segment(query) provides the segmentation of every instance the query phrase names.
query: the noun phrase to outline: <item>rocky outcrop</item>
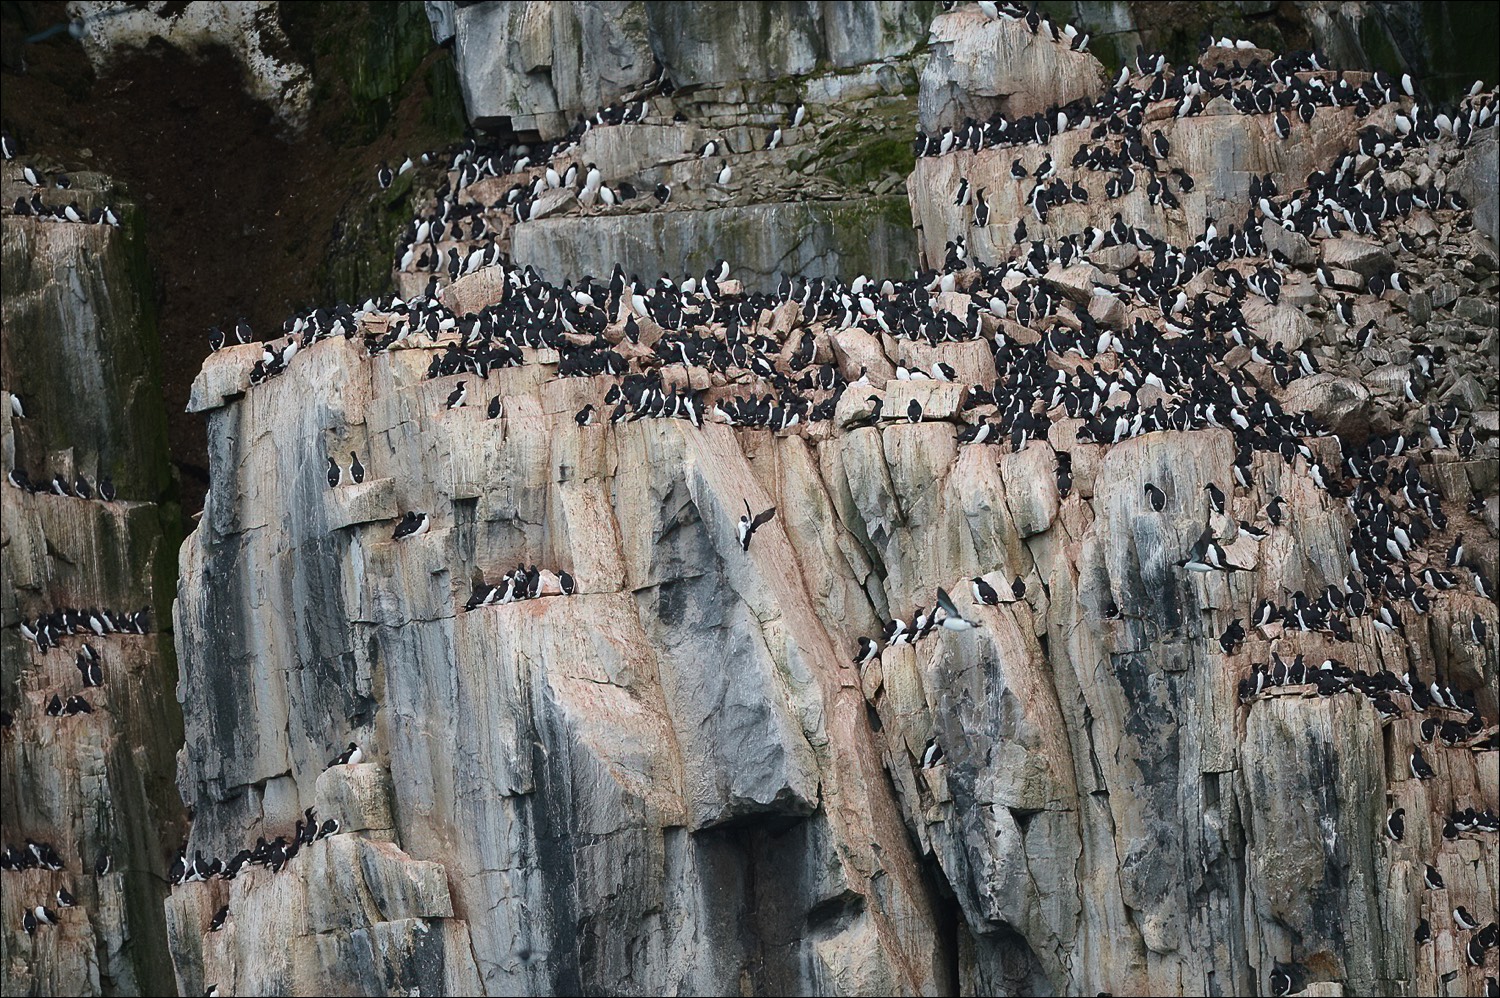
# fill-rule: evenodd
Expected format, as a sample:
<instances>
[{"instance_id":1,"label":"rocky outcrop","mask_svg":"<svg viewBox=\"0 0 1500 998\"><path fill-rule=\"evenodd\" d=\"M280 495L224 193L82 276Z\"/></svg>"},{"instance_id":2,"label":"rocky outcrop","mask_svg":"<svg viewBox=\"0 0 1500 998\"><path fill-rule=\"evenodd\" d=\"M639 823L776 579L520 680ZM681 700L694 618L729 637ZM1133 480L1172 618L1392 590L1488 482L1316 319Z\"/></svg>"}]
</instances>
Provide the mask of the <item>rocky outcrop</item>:
<instances>
[{"instance_id":1,"label":"rocky outcrop","mask_svg":"<svg viewBox=\"0 0 1500 998\"><path fill-rule=\"evenodd\" d=\"M453 12L456 55L470 119L482 124L505 119L513 130L554 138L565 133L573 120L641 87L662 69L679 88L789 79L899 59L923 44L934 3L899 0L856 2L825 0L810 4L702 4L686 12L675 4L622 0L530 0L520 4L461 4ZM439 17L433 30L441 43L442 4L427 4Z\"/></svg>"},{"instance_id":2,"label":"rocky outcrop","mask_svg":"<svg viewBox=\"0 0 1500 998\"><path fill-rule=\"evenodd\" d=\"M392 770L396 838L412 857L443 863L486 991L719 991L738 986L802 993L842 990L925 993L949 987L936 936L935 901L885 784L841 628L830 633L818 609L828 599L870 622L868 596L835 565L768 571L794 562L793 544L822 546L816 509L829 510L810 450L797 438L763 440L764 458L752 463L733 431L643 422L628 434L574 425L572 411L603 384L546 381L535 366L507 372L499 389L507 415L491 423L477 407L430 415L444 383L422 381L427 350L394 351L373 366L345 342L318 343L283 378L208 416L216 449L246 443L237 460L218 462L210 507L184 554L177 626L196 660L183 671L182 699L193 706L180 785L198 807L191 850L224 856L298 816L327 758L352 738ZM468 613L455 612L476 573L492 576L521 558L573 573L579 592ZM788 510L787 533L764 538L748 559L733 538L733 513L744 498ZM328 490L324 456L353 450L370 471L364 485ZM410 542L392 542L386 520L400 509L432 510L434 530ZM397 500L353 522L341 511L375 487ZM309 420L269 436L245 439L245 418ZM250 478L264 483L259 502L244 493Z\"/></svg>"},{"instance_id":3,"label":"rocky outcrop","mask_svg":"<svg viewBox=\"0 0 1500 998\"><path fill-rule=\"evenodd\" d=\"M0 923L0 961L6 994L163 994L173 989L173 968L160 946L166 935L162 911L170 846L181 832L182 809L171 779L182 723L170 694L176 671L171 635L159 628L170 616L170 566L179 537L171 509L156 505L168 482L158 359L133 207L113 201L127 222L121 227L37 220L6 215L3 224L4 321L0 328L5 392L0 393L0 454L8 474L15 468L45 488L54 475L72 487L80 475L95 489L111 475L120 498L106 502L0 485L0 654L5 728L0 734L0 842L24 852L29 839L55 848L62 867L0 871L6 910ZM49 651L23 636L19 625L70 606L134 611L146 606L155 625L147 635L65 636ZM107 178L78 174L74 194L84 206L117 196ZM99 653L103 685L88 689L75 662L86 639ZM59 923L23 933L22 912L39 904L59 912ZM48 702L81 695L92 712L50 717ZM74 895L76 907L62 909L55 897L60 888ZM25 419L14 417L10 391L20 396Z\"/></svg>"}]
</instances>

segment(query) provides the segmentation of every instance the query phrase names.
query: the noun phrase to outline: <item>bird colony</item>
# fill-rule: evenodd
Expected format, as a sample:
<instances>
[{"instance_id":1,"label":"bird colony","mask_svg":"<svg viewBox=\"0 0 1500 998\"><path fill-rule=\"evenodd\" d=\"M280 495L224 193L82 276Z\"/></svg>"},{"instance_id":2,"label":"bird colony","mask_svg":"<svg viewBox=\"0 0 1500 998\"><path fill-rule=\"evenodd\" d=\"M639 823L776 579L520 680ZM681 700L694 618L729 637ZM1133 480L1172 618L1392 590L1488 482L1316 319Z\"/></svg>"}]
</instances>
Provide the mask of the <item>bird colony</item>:
<instances>
[{"instance_id":1,"label":"bird colony","mask_svg":"<svg viewBox=\"0 0 1500 998\"><path fill-rule=\"evenodd\" d=\"M1152 700L1190 674L1222 729L1201 751L1266 744L1233 792L1249 844L1278 835L1267 757L1304 771L1329 857L1369 856L1385 938L1406 937L1399 973L1329 929L1281 928L1266 866L1244 858L1244 904L1259 907L1231 985L1282 996L1340 981L1354 993L1400 977L1408 993L1496 994L1496 374L1462 324L1494 327L1495 256L1450 176L1468 148L1495 135L1497 94L1480 86L1440 107L1404 77L1338 71L1316 52L1267 53L1232 39L1209 39L1194 66L1142 51L1092 95L1022 115L968 119L916 137L911 194L926 257L911 274L786 276L760 291L735 280L732 245L706 274L543 275L509 256L514 229L551 214L670 209L681 191L649 174L609 178L578 152L588 131L673 117L667 73L548 144L464 146L375 169L379 188L412 171L437 179L396 250L397 293L302 311L264 340L242 319L213 331L192 406L209 414L216 469L201 526L185 547L177 632L190 737L179 779L199 817L173 868L174 955L183 987L228 989L235 962L210 940L256 904L256 933L299 851L361 834L310 806L253 837L231 795L270 748L243 743L241 759L207 759L194 701L271 705L299 805L347 768L412 781L421 705L443 703L475 725L515 725L513 697L542 695L507 672L448 693L402 688L393 656L420 648L416 677L464 673L427 657L576 655L644 625L616 620L630 596L699 570L687 531L712 550L712 586L737 590L802 656L765 690L794 702L792 745L858 726L892 782L808 748L765 811L825 808L841 848L868 833L840 807L881 814L863 795L894 794L909 851L937 859L975 938L1002 924L1026 939L1019 980L978 959L970 985L1124 993L1167 986L1147 958L1100 957L1109 940L1057 925L1074 885L1031 885L1028 901L998 901L1008 880L997 850L1024 848L1097 777L1104 798L1122 759L1070 765L1033 745L1113 709L1149 730ZM360 574L309 581L341 592L286 636L252 636L254 615L232 620L210 590L228 546L254 546L268 508L310 506L275 557L342 558ZM488 914L479 846L421 844L412 835L447 789L394 802L406 852L445 864L483 980L557 981L565 944L554 930ZM95 642L147 621L93 609L38 608L20 625L38 655L76 653L83 688L101 683ZM946 5L940 18L1081 54L1089 36L1016 4ZM1334 767L1301 749L1302 725L1366 736L1362 814L1331 808ZM1268 168L1210 179L1200 129L1229 128L1262 136ZM1088 657L1118 679L1122 702L1102 707L1059 678L1054 700L1025 688ZM492 779L539 793L553 762L495 733L515 753ZM334 696L264 693L278 656L343 689ZM731 186L736 153L716 138L692 150L703 186ZM45 934L67 892L7 900L6 918ZM5 867L65 868L74 858L33 840L6 849ZM820 111L797 100L761 147L791 146ZM248 676L230 682L207 675L198 652L227 645ZM273 426L281 456L260 458L238 426ZM696 800L684 825L707 828L736 814ZM1224 856L1196 843L1191 876L1213 878ZM493 864L519 869L540 861L507 839ZM891 970L890 988L921 991L934 977ZM692 741L668 703L660 739ZM405 638L396 619L439 629L441 639ZM81 695L51 695L46 714L70 714ZM1013 706L1021 721L995 720L985 696ZM1193 926L1146 933L1211 933L1222 911ZM52 491L89 498L89 485L52 479ZM520 873L499 896L530 897ZM688 468L652 478L655 461ZM737 670L707 654L700 669ZM35 196L14 213L43 214Z\"/></svg>"}]
</instances>

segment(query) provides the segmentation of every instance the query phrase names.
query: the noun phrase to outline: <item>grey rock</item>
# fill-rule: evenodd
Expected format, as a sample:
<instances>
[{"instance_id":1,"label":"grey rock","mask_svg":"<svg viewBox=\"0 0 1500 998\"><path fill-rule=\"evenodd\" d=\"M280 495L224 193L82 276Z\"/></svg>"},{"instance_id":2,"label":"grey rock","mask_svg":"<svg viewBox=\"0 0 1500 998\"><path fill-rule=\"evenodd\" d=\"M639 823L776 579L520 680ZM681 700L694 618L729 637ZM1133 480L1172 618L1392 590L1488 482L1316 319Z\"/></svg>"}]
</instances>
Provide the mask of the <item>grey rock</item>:
<instances>
[{"instance_id":1,"label":"grey rock","mask_svg":"<svg viewBox=\"0 0 1500 998\"><path fill-rule=\"evenodd\" d=\"M722 257L730 260L733 275L752 289L772 290L783 272L822 276L900 273L908 269L915 239L905 220L906 204L902 195L841 202L785 202L717 208L579 217L557 217L516 226L512 254L517 263L534 265L544 276L556 280L606 274L617 261L631 274L701 274Z\"/></svg>"},{"instance_id":2,"label":"grey rock","mask_svg":"<svg viewBox=\"0 0 1500 998\"><path fill-rule=\"evenodd\" d=\"M1450 182L1461 192L1472 208L1476 230L1488 237L1493 256L1493 247L1500 244L1500 178L1500 142L1493 129L1485 129L1464 152L1461 163L1450 178Z\"/></svg>"},{"instance_id":3,"label":"grey rock","mask_svg":"<svg viewBox=\"0 0 1500 998\"><path fill-rule=\"evenodd\" d=\"M1370 392L1356 380L1325 371L1291 382L1281 399L1284 410L1293 413L1306 413L1314 417L1331 431L1357 439L1367 430L1370 416Z\"/></svg>"},{"instance_id":4,"label":"grey rock","mask_svg":"<svg viewBox=\"0 0 1500 998\"><path fill-rule=\"evenodd\" d=\"M439 45L443 45L453 39L456 33L455 18L455 3L451 0L425 0L424 7L426 15L431 25L434 42Z\"/></svg>"},{"instance_id":5,"label":"grey rock","mask_svg":"<svg viewBox=\"0 0 1500 998\"><path fill-rule=\"evenodd\" d=\"M1320 244L1320 253L1323 263L1331 268L1352 271L1365 278L1381 274L1388 274L1395 266L1390 254L1377 242L1345 234L1335 239L1325 239ZM1354 286L1363 287L1363 281Z\"/></svg>"},{"instance_id":6,"label":"grey rock","mask_svg":"<svg viewBox=\"0 0 1500 998\"><path fill-rule=\"evenodd\" d=\"M454 11L454 44L459 77L470 119L478 124L507 118L515 130L538 130L545 139L564 135L576 114L602 106L651 79L654 64L643 3L626 0L595 0L580 3L527 0L519 3L462 5Z\"/></svg>"},{"instance_id":7,"label":"grey rock","mask_svg":"<svg viewBox=\"0 0 1500 998\"><path fill-rule=\"evenodd\" d=\"M931 55L921 74L919 114L922 127L930 133L958 124L967 116L981 121L1000 111L1012 119L1083 97L1097 97L1105 87L1103 67L1093 55L1073 51L1043 35L1033 35L1018 21L992 21L976 7L966 5L933 19L929 43Z\"/></svg>"}]
</instances>

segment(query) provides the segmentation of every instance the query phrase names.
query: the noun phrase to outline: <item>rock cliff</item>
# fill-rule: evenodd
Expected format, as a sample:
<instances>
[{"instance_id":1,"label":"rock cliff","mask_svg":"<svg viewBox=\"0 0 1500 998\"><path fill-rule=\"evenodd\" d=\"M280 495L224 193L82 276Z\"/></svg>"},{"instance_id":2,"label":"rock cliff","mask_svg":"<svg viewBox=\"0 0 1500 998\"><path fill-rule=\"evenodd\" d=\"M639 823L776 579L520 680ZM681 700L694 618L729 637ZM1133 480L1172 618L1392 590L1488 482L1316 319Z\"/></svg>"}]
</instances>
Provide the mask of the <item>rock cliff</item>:
<instances>
[{"instance_id":1,"label":"rock cliff","mask_svg":"<svg viewBox=\"0 0 1500 998\"><path fill-rule=\"evenodd\" d=\"M200 521L177 553L177 601L146 636L103 637L110 709L47 717L51 694L71 694L78 636L45 653L6 626L5 835L54 843L68 870L4 872L6 990L154 992L167 955L182 994L1484 994L1496 974L1500 496L1494 91L1433 111L1384 74L1330 71L1290 52L1210 47L1191 65L1104 65L1080 40L1094 30L1114 53L1153 30L1133 5L1044 5L1058 19L972 4L675 5L580 3L428 4L436 39L452 41L470 115L507 135L432 155L403 177L424 204L397 250L396 296L302 312L265 343L230 344L206 357L191 394L209 437L210 489ZM152 503L96 503L5 488L6 625L70 604L128 609L164 597L146 569L175 546ZM6 387L46 382L17 347L28 324L113 335L68 313L69 252L121 252L125 229L6 217ZM6 467L98 476L149 416L69 410L45 405L4 423ZM130 815L135 882L85 877L111 808ZM42 901L67 881L80 905L26 936L11 891ZM175 867L163 861L182 836L152 788L175 747L176 787L193 820ZM175 641L182 729L158 721ZM129 368L105 367L100 398L128 398ZM1297 5L1307 22L1391 13ZM110 299L125 284L107 270L84 300ZM750 536L740 518L775 507Z\"/></svg>"},{"instance_id":2,"label":"rock cliff","mask_svg":"<svg viewBox=\"0 0 1500 998\"><path fill-rule=\"evenodd\" d=\"M6 215L3 226L4 305L0 341L6 390L0 412L0 453L9 476L0 505L0 553L4 728L1 734L3 847L9 850L0 880L5 907L0 943L5 993L79 994L164 992L174 988L162 910L172 847L184 830L182 806L170 783L183 726L171 692L176 671L171 634L159 626L170 619L174 557L182 532L170 499L158 354L137 214L108 178L79 174L72 193L85 208L112 204L122 225L71 223ZM134 612L146 607L151 624L144 634L95 632L55 616L69 610ZM59 888L77 898L77 907L61 910L59 924L24 933L21 912L41 904L57 911ZM91 686L77 664L86 644L97 652L101 683ZM79 696L92 710L52 716L47 704ZM32 840L56 851L52 869L27 856ZM56 629L53 647L25 636L45 623ZM22 192L6 163L6 202ZM98 496L112 482L113 502Z\"/></svg>"}]
</instances>

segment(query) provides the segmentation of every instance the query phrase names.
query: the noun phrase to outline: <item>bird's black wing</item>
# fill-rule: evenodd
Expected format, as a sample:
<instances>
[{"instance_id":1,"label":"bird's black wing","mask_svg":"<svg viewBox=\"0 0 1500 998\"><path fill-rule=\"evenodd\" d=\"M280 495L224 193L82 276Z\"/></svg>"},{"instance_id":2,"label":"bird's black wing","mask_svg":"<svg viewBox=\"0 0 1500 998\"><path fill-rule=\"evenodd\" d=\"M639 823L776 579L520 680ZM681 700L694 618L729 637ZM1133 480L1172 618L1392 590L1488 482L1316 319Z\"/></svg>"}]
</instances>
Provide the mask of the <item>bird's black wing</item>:
<instances>
[{"instance_id":1,"label":"bird's black wing","mask_svg":"<svg viewBox=\"0 0 1500 998\"><path fill-rule=\"evenodd\" d=\"M755 515L752 521L751 527L752 531L758 528L771 520L774 516L777 508L773 506L759 514Z\"/></svg>"}]
</instances>

